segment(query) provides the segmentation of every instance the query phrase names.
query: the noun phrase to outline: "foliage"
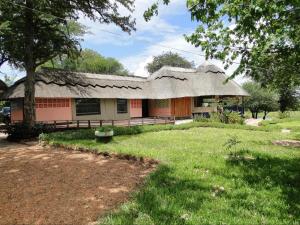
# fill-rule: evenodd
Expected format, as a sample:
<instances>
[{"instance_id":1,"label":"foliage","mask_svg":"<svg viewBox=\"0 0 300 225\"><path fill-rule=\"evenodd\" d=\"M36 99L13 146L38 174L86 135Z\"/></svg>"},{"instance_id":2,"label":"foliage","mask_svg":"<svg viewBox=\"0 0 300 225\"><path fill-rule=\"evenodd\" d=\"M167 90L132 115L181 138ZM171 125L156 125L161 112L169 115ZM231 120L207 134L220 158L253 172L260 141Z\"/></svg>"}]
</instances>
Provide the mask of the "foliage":
<instances>
[{"instance_id":1,"label":"foliage","mask_svg":"<svg viewBox=\"0 0 300 225\"><path fill-rule=\"evenodd\" d=\"M277 94L269 89L263 88L257 83L252 82L248 82L243 85L243 88L250 94L250 98L246 98L245 101L245 107L251 111L252 115L253 118L257 118L259 112L263 111L264 113L263 119L265 119L268 113L272 111L276 111L278 108L278 99Z\"/></svg>"},{"instance_id":2,"label":"foliage","mask_svg":"<svg viewBox=\"0 0 300 225\"><path fill-rule=\"evenodd\" d=\"M100 23L108 24L112 23L120 27L123 31L128 32L135 29L135 20L132 20L131 16L124 16L120 14L121 10L128 10L132 13L134 1L130 0L117 0L113 3L108 0L94 1L96 0L64 0L56 1L34 0L18 1L20 0L0 0L0 67L6 62L18 68L26 70L26 74L24 106L24 122L27 123L29 128L33 127L35 118L35 87L34 85L36 69L46 62L59 55L77 56L80 51L80 47L81 35L85 32L77 22L82 15Z\"/></svg>"},{"instance_id":3,"label":"foliage","mask_svg":"<svg viewBox=\"0 0 300 225\"><path fill-rule=\"evenodd\" d=\"M94 51L89 49L86 49L81 52L79 57L74 59L70 58L66 55L61 57L57 57L49 61L42 66L47 67L74 71L79 72L95 73L104 74L127 75L128 75L128 71L124 69L123 65L120 62L113 58L107 58Z\"/></svg>"},{"instance_id":4,"label":"foliage","mask_svg":"<svg viewBox=\"0 0 300 225\"><path fill-rule=\"evenodd\" d=\"M237 136L232 136L225 142L224 146L225 146L227 150L229 150L241 143L241 142L238 138Z\"/></svg>"},{"instance_id":5,"label":"foliage","mask_svg":"<svg viewBox=\"0 0 300 225\"><path fill-rule=\"evenodd\" d=\"M122 127L114 127L110 126L114 131L114 136L134 135L151 132L155 132L175 130L186 130L194 128L205 127L228 129L234 129L256 131L262 131L267 132L276 131L280 129L277 127L266 127L262 126L262 127L247 126L240 124L226 124L218 122L208 121L210 122L204 121L199 121L178 125L146 125L142 126ZM52 143L58 140L62 141L83 140L95 140L95 129L78 129L80 130L75 130L45 134L40 135L40 140L48 143Z\"/></svg>"},{"instance_id":6,"label":"foliage","mask_svg":"<svg viewBox=\"0 0 300 225\"><path fill-rule=\"evenodd\" d=\"M223 113L219 113L213 112L214 113L209 113L208 117L206 117L202 115L197 116L194 120L194 121L199 122L214 122L218 123L220 122L228 124L244 124L244 120L241 115L237 112L225 110Z\"/></svg>"},{"instance_id":7,"label":"foliage","mask_svg":"<svg viewBox=\"0 0 300 225\"><path fill-rule=\"evenodd\" d=\"M114 130L113 127L109 126L104 126L97 129L98 132L106 132L104 133L109 132L110 132Z\"/></svg>"},{"instance_id":8,"label":"foliage","mask_svg":"<svg viewBox=\"0 0 300 225\"><path fill-rule=\"evenodd\" d=\"M143 223L164 224L225 224L229 225L244 224L297 224L300 218L299 212L300 192L298 184L300 172L300 153L297 149L271 145L271 141L293 137L289 134L282 134L278 132L266 132L230 129L230 126L247 127L240 125L232 125L220 124L227 129L205 128L195 128L187 130L176 130L145 133L134 136L118 136L111 142L105 145L97 143L92 139L59 139L56 133L52 133L52 143L88 149L95 151L125 154L156 159L161 162L157 169L147 178L141 189L134 193L131 199L118 209L111 212L99 221L99 224L139 224ZM230 157L229 153L224 144L232 135L243 142L238 146L248 151L235 151L234 162ZM224 187L224 193L220 195L214 195L215 186ZM157 126L147 126L151 128ZM59 137L63 137L63 132Z\"/></svg>"},{"instance_id":9,"label":"foliage","mask_svg":"<svg viewBox=\"0 0 300 225\"><path fill-rule=\"evenodd\" d=\"M154 57L153 61L146 66L147 69L150 74L151 74L157 71L163 67L164 66L168 66L186 68L194 68L194 63L192 62L187 61L187 60L179 55L180 54L169 52L167 52L160 55Z\"/></svg>"},{"instance_id":10,"label":"foliage","mask_svg":"<svg viewBox=\"0 0 300 225\"><path fill-rule=\"evenodd\" d=\"M15 124L7 124L5 128L5 132L8 136L8 139L11 140L17 140L28 139L32 138L39 137L39 135L46 132L46 133L52 131L52 127L49 126L45 124L36 124L31 128L29 128L27 124L23 123L17 123Z\"/></svg>"},{"instance_id":11,"label":"foliage","mask_svg":"<svg viewBox=\"0 0 300 225\"><path fill-rule=\"evenodd\" d=\"M244 74L250 77L266 86L280 90L289 87L291 90L300 85L300 27L299 19L300 11L300 1L267 1L261 0L255 1L233 0L206 0L199 1L191 0L187 0L187 6L191 14L192 20L197 21L198 25L193 34L186 36L187 40L197 47L201 47L205 53L207 58L214 58L222 60L227 68L238 60L240 64L231 76L233 77L239 74ZM147 10L144 15L145 19L148 20L154 15L158 14L158 1ZM165 4L169 4L173 0L160 0Z\"/></svg>"},{"instance_id":12,"label":"foliage","mask_svg":"<svg viewBox=\"0 0 300 225\"><path fill-rule=\"evenodd\" d=\"M296 110L300 102L297 95L296 89L292 87L289 85L285 85L279 89L280 99L279 97L280 109L281 112L285 112L287 110Z\"/></svg>"},{"instance_id":13,"label":"foliage","mask_svg":"<svg viewBox=\"0 0 300 225\"><path fill-rule=\"evenodd\" d=\"M240 114L240 113L232 111L233 112L228 111L224 111L224 122L230 124L244 124L244 120Z\"/></svg>"},{"instance_id":14,"label":"foliage","mask_svg":"<svg viewBox=\"0 0 300 225\"><path fill-rule=\"evenodd\" d=\"M278 118L281 119L290 118L291 114L290 116L290 112L287 111L283 112L280 111L278 114Z\"/></svg>"}]
</instances>

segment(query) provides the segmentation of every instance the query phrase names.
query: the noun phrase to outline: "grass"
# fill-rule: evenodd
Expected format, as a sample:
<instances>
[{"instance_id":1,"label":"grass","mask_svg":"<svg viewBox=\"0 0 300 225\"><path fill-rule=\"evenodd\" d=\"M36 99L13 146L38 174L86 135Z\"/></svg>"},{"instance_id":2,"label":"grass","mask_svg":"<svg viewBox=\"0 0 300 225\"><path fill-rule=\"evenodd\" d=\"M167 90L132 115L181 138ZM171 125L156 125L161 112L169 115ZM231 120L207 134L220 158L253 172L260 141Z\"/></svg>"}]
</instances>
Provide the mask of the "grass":
<instances>
[{"instance_id":1,"label":"grass","mask_svg":"<svg viewBox=\"0 0 300 225\"><path fill-rule=\"evenodd\" d=\"M300 111L295 111L297 112L290 112L290 117L282 119L279 119L274 112L273 114L272 112L273 117L271 117L271 120L262 121L261 124L262 127L275 130L275 129L279 130L284 129L289 129L295 132L300 132Z\"/></svg>"},{"instance_id":2,"label":"grass","mask_svg":"<svg viewBox=\"0 0 300 225\"><path fill-rule=\"evenodd\" d=\"M272 140L293 138L293 134L283 134L275 130L269 132L254 130L237 129L233 127L213 128L196 127L188 129L147 132L132 136L117 136L110 144L100 144L95 142L92 137L78 135L78 139L74 139L74 133L54 133L47 136L47 140L53 144L69 145L87 148L132 155L150 157L161 161L159 168L147 178L145 185L136 193L129 202L124 204L117 210L99 221L100 224L136 224L140 225L157 224L203 224L207 225L226 224L238 225L243 224L280 224L298 225L300 220L300 150L295 148L288 148L271 145ZM231 139L237 140L233 146L229 149L224 145Z\"/></svg>"}]
</instances>

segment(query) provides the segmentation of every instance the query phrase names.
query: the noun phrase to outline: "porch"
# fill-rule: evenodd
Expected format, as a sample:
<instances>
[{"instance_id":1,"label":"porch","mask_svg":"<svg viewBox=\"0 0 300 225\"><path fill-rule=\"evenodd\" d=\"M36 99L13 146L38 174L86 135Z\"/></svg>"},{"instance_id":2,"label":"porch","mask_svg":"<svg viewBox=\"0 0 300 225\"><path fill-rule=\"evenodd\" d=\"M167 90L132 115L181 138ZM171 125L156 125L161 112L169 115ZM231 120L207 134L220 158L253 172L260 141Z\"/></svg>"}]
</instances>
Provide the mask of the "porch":
<instances>
[{"instance_id":1,"label":"porch","mask_svg":"<svg viewBox=\"0 0 300 225\"><path fill-rule=\"evenodd\" d=\"M51 130L59 130L74 129L95 128L105 126L113 126L126 127L135 126L150 125L175 124L175 118L173 117L148 117L146 118L134 118L123 120L66 120L44 121L38 121L37 124L41 124L47 126ZM13 124L20 123L23 121L12 121Z\"/></svg>"}]
</instances>

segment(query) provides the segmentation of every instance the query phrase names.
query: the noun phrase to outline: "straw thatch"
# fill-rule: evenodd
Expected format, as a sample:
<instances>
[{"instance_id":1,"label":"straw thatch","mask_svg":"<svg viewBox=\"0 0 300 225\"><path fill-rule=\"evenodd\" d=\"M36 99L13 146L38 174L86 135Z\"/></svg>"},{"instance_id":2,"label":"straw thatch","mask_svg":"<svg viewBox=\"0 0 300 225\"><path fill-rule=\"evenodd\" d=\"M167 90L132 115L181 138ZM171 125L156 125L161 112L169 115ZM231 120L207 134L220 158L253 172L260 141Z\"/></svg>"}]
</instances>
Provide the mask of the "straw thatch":
<instances>
[{"instance_id":1,"label":"straw thatch","mask_svg":"<svg viewBox=\"0 0 300 225\"><path fill-rule=\"evenodd\" d=\"M214 95L239 96L248 96L247 92L241 88L238 84L231 80L225 83L227 77L223 71L214 65L203 65L196 69L187 69L171 67L164 67L147 78L131 76L104 75L98 74L78 73L63 71L45 70L37 74L36 79L36 97L59 98L57 97L80 98L115 98L138 99L160 99ZM10 99L15 98L20 98L24 97L24 78L15 83L4 95L4 98Z\"/></svg>"}]
</instances>

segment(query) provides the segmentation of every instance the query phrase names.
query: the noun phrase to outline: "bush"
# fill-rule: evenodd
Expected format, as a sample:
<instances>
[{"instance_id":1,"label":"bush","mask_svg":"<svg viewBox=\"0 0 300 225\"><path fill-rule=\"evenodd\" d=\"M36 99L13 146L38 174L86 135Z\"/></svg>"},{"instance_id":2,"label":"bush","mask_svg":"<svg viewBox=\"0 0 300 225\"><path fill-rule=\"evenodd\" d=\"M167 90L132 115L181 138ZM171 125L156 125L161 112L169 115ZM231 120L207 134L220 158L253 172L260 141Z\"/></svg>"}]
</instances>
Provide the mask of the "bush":
<instances>
[{"instance_id":1,"label":"bush","mask_svg":"<svg viewBox=\"0 0 300 225\"><path fill-rule=\"evenodd\" d=\"M283 112L279 112L278 114L278 118L281 119L290 118L290 113L287 111Z\"/></svg>"},{"instance_id":2,"label":"bush","mask_svg":"<svg viewBox=\"0 0 300 225\"><path fill-rule=\"evenodd\" d=\"M49 132L52 131L52 127L51 127L46 124L37 124L31 129L29 129L28 125L23 123L18 123L14 124L7 124L5 129L5 133L8 134L8 139L11 140L15 140L28 139L37 137L41 134L45 132Z\"/></svg>"},{"instance_id":3,"label":"bush","mask_svg":"<svg viewBox=\"0 0 300 225\"><path fill-rule=\"evenodd\" d=\"M113 127L107 126L103 126L105 127L101 127L96 130L99 132L109 132L114 130Z\"/></svg>"},{"instance_id":4,"label":"bush","mask_svg":"<svg viewBox=\"0 0 300 225\"><path fill-rule=\"evenodd\" d=\"M124 135L132 135L139 134L143 132L141 126L133 126L131 127L113 127L114 133L115 136Z\"/></svg>"},{"instance_id":5,"label":"bush","mask_svg":"<svg viewBox=\"0 0 300 225\"><path fill-rule=\"evenodd\" d=\"M194 119L194 121L199 122L210 122L210 118L203 115L197 115Z\"/></svg>"},{"instance_id":6,"label":"bush","mask_svg":"<svg viewBox=\"0 0 300 225\"><path fill-rule=\"evenodd\" d=\"M225 116L227 117L226 120L228 124L244 124L244 120L238 112L229 112L231 113L227 113Z\"/></svg>"},{"instance_id":7,"label":"bush","mask_svg":"<svg viewBox=\"0 0 300 225\"><path fill-rule=\"evenodd\" d=\"M202 115L196 116L194 119L194 121L199 122L221 122L221 115L220 113L212 112L213 113L209 113L208 116Z\"/></svg>"}]
</instances>

